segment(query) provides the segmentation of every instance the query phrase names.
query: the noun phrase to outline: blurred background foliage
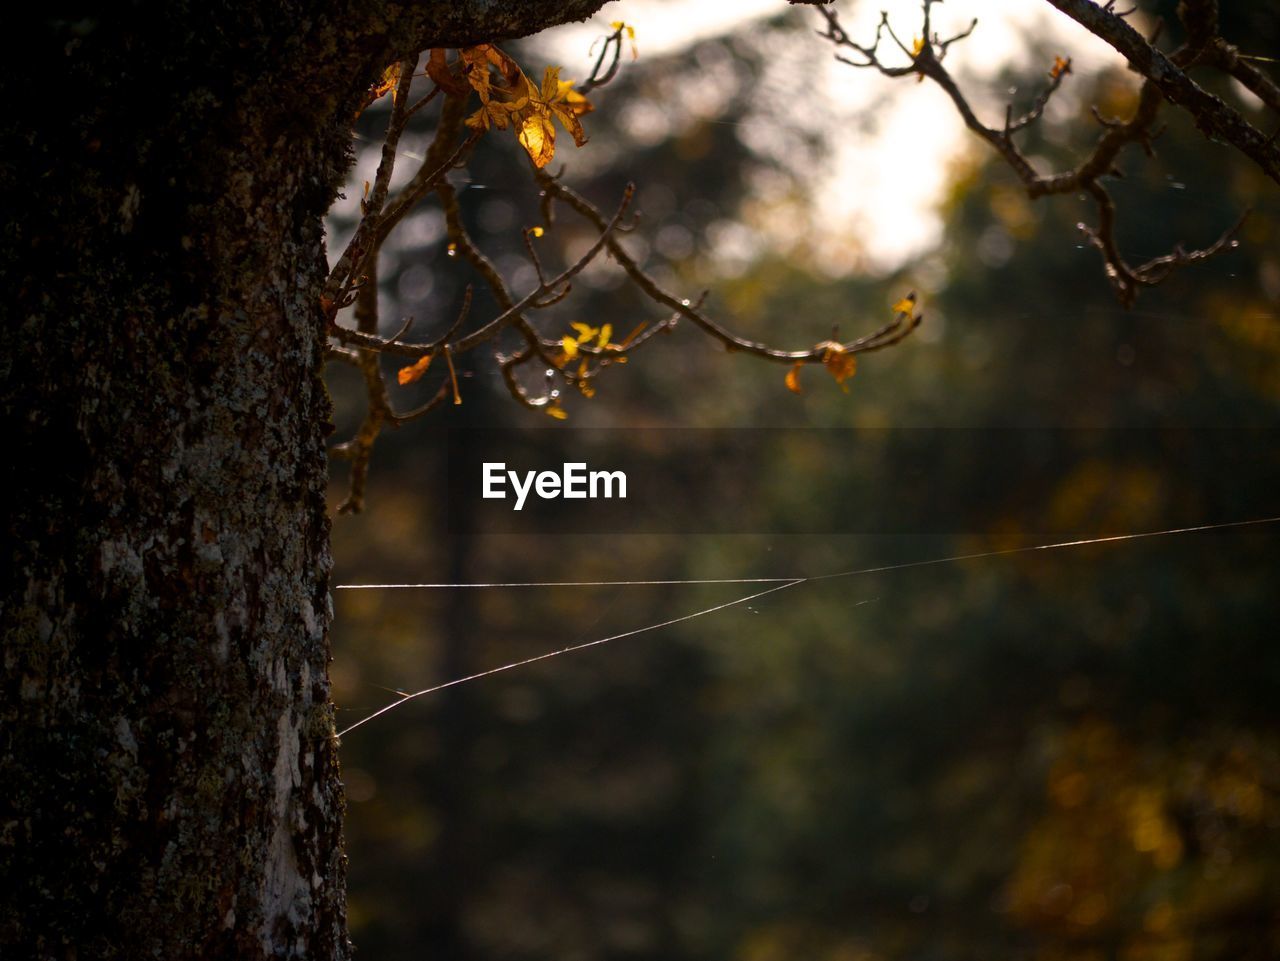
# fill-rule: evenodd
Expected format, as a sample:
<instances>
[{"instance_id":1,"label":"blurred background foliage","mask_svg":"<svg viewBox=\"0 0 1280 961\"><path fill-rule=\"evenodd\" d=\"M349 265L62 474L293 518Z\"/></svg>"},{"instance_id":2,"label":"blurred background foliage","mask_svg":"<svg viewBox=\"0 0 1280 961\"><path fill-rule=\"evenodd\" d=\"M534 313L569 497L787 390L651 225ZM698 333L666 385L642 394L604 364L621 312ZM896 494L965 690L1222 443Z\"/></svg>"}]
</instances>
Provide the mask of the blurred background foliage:
<instances>
[{"instance_id":1,"label":"blurred background foliage","mask_svg":"<svg viewBox=\"0 0 1280 961\"><path fill-rule=\"evenodd\" d=\"M934 959L1264 959L1280 955L1280 647L1276 643L1280 578L1275 533L1262 527L932 566L805 585L706 617L424 697L343 739L353 935L361 956L381 959ZM1028 203L1010 174L979 149L939 159L951 178L937 247L888 272L866 267L875 236L828 241L806 226L824 205L810 193L834 138L860 135L802 121L805 65L830 55L803 19L777 18L662 56L643 56L597 97L586 149L562 153L571 183L608 209L632 179L644 223L628 241L656 274L691 297L708 287L711 309L738 331L797 346L879 325L905 289L920 290L926 325L901 347L864 358L847 397L819 370L806 371L801 397L784 390L784 369L725 353L684 327L600 379L595 399L570 398L564 426L512 403L486 356L462 361L464 404L385 438L376 452L366 514L334 519L335 582L693 578L818 573L1034 542L984 497L984 463L958 455L936 488L984 519L982 529L947 537L456 535L435 483L444 427L533 425L572 460L575 427L1114 427L1088 460L1018 478L1025 499L1059 530L1149 530L1171 503L1193 515L1228 519L1264 497L1280 451L1260 446L1257 477L1234 477L1230 501L1213 475L1179 476L1119 428L1275 427L1280 409L1280 194L1170 111L1155 163L1127 153L1117 194L1124 250L1134 258L1209 240L1252 205L1239 249L1119 308L1075 223L1093 217L1083 200ZM746 593L734 586L335 593L333 682L345 724L409 691L564 646L672 618ZM518 287L530 282L519 231L542 220L515 143L491 135L457 175L470 230ZM438 210L414 215L381 278L385 317L418 316L423 338L447 326L469 275L449 257ZM820 462L762 464L757 481L764 518L815 505L839 519L894 479L835 449ZM1032 133L1033 153L1060 165L1095 135L1087 104L1121 115L1133 97L1133 80L1121 70L1080 77L1079 108ZM659 317L606 270L591 270L549 323L611 322L617 332ZM1228 30L1276 54L1280 14L1269 4L1224 4ZM359 421L360 386L341 369L332 374L340 437ZM571 258L590 238L567 219L540 241L548 259ZM1037 76L1008 72L993 87L1034 91ZM529 42L511 51L536 71L543 55ZM902 150L930 150L927 128ZM359 131L376 140L376 112Z\"/></svg>"}]
</instances>

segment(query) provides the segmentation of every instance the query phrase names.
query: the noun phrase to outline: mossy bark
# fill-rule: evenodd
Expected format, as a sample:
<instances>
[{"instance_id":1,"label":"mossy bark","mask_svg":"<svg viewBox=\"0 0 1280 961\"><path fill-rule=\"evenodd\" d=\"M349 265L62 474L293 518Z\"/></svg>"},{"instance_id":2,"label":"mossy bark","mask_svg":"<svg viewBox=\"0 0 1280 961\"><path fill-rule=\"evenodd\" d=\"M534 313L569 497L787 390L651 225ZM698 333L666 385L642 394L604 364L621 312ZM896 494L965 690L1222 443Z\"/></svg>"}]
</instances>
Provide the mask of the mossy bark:
<instances>
[{"instance_id":1,"label":"mossy bark","mask_svg":"<svg viewBox=\"0 0 1280 961\"><path fill-rule=\"evenodd\" d=\"M327 676L329 539L324 499L329 405L320 377L325 339L318 290L326 271L321 220L348 165L350 123L372 78L390 60L425 46L498 39L589 13L599 3L237 4L206 2L131 5L108 16L43 20L28 33L1 78L0 179L6 220L0 258L6 321L0 329L0 402L4 411L9 511L0 576L0 613L4 634L0 694L0 955L27 958L347 958L341 789Z\"/></svg>"}]
</instances>

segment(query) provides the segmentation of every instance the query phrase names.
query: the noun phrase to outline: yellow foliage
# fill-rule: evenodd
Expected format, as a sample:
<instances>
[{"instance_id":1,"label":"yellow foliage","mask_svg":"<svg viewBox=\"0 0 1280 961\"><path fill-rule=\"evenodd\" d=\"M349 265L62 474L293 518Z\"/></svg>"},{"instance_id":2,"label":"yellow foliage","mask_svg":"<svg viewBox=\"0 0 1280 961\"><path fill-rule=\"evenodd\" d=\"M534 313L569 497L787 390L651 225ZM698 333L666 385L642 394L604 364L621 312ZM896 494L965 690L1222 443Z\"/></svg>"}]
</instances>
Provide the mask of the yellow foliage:
<instances>
[{"instance_id":1,"label":"yellow foliage","mask_svg":"<svg viewBox=\"0 0 1280 961\"><path fill-rule=\"evenodd\" d=\"M636 36L634 27L622 21L613 21L610 25L613 30L621 34L625 34L629 41L633 61L638 58L638 48L636 42Z\"/></svg>"},{"instance_id":2,"label":"yellow foliage","mask_svg":"<svg viewBox=\"0 0 1280 961\"><path fill-rule=\"evenodd\" d=\"M572 136L577 146L583 146L588 140L578 118L594 109L589 101L573 87L573 81L560 81L558 67L547 67L540 86L535 84L510 57L493 45L483 44L461 50L460 57L466 69L466 79L481 101L480 107L465 120L466 125L476 131L515 129L518 140L536 167L543 168L555 157L555 120ZM499 82L490 74L493 67L498 69ZM437 64L435 69L445 78L441 65Z\"/></svg>"}]
</instances>

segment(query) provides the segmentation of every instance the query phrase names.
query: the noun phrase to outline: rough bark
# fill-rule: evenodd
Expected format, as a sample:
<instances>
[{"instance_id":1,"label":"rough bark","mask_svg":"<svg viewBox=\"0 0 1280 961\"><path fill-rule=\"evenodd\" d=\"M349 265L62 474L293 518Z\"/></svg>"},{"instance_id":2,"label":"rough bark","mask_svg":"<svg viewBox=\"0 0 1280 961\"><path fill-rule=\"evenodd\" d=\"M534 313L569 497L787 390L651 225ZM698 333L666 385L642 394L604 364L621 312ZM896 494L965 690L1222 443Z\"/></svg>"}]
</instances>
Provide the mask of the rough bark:
<instances>
[{"instance_id":1,"label":"rough bark","mask_svg":"<svg viewBox=\"0 0 1280 961\"><path fill-rule=\"evenodd\" d=\"M342 798L327 677L329 546L324 496L329 405L320 377L325 337L318 292L325 270L321 221L349 161L349 125L373 76L391 59L425 46L499 39L590 13L598 2L362 4L203 3L136 4L96 17L68 10L33 27L0 79L0 181L7 218L0 262L6 315L0 334L0 377L10 509L0 570L0 616L4 631L0 697L0 955L26 958L346 958Z\"/></svg>"}]
</instances>

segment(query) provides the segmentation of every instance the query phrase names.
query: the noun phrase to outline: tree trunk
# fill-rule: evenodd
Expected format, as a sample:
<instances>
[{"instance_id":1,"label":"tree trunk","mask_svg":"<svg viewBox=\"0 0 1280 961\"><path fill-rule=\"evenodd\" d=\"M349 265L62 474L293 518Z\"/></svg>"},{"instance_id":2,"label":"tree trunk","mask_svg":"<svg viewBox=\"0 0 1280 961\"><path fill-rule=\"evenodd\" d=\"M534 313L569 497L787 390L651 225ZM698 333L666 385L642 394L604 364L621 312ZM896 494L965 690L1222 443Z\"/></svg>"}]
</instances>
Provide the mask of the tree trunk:
<instances>
[{"instance_id":1,"label":"tree trunk","mask_svg":"<svg viewBox=\"0 0 1280 961\"><path fill-rule=\"evenodd\" d=\"M326 272L321 221L348 164L350 123L381 66L431 43L455 45L523 33L590 11L599 3L427 3L410 6L270 3L205 3L133 4L107 18L49 20L28 32L1 80L0 171L7 221L0 265L7 314L0 336L0 394L8 443L4 471L11 497L0 578L0 614L5 634L0 682L0 954L17 958L347 958L341 789L327 677L330 561L324 497L329 404L320 376L326 335L317 292Z\"/></svg>"}]
</instances>

